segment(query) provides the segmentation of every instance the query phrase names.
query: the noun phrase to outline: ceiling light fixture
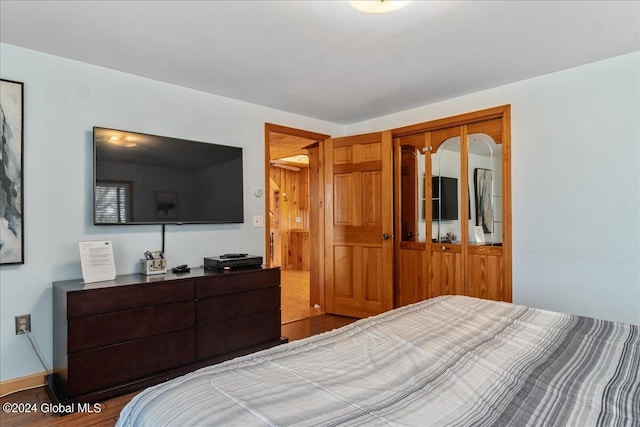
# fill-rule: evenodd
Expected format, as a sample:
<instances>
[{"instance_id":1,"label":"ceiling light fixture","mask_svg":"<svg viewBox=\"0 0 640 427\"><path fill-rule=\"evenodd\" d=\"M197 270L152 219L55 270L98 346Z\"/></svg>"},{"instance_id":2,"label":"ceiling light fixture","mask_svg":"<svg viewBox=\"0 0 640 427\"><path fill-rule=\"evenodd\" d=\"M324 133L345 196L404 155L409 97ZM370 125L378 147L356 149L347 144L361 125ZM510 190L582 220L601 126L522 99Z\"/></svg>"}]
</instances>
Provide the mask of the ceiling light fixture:
<instances>
[{"instance_id":1,"label":"ceiling light fixture","mask_svg":"<svg viewBox=\"0 0 640 427\"><path fill-rule=\"evenodd\" d=\"M411 2L409 1L383 0L375 0L371 1L349 1L352 7L363 12L370 13L385 13L394 11L399 9L405 6Z\"/></svg>"}]
</instances>

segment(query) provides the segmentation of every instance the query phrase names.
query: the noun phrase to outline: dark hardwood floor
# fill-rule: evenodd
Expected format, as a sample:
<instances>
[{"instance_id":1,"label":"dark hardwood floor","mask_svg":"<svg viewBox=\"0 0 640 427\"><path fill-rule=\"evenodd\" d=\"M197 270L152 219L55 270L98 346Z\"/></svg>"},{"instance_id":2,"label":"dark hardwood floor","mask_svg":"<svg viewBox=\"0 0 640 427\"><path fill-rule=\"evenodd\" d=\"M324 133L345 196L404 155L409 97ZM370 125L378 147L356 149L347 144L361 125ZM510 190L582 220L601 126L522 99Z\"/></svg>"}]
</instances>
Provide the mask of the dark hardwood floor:
<instances>
[{"instance_id":1,"label":"dark hardwood floor","mask_svg":"<svg viewBox=\"0 0 640 427\"><path fill-rule=\"evenodd\" d=\"M97 403L91 407L95 412L76 413L60 417L51 413L52 404L43 386L34 389L18 392L0 399L3 408L0 412L0 427L27 426L63 426L67 427L86 426L113 426L121 410L139 391ZM294 341L337 328L353 322L358 319L325 314L288 323L282 325L282 335L288 337L290 341ZM12 414L11 409L22 409ZM8 403L8 408L4 407Z\"/></svg>"}]
</instances>

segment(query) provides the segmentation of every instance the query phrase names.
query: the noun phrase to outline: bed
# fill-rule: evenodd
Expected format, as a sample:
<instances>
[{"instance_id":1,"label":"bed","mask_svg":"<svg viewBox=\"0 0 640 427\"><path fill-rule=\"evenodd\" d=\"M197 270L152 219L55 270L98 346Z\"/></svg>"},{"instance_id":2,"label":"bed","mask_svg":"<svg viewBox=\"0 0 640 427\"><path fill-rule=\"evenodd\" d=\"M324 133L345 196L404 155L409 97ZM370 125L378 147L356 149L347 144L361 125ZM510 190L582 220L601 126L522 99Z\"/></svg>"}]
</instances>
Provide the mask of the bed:
<instances>
[{"instance_id":1,"label":"bed","mask_svg":"<svg viewBox=\"0 0 640 427\"><path fill-rule=\"evenodd\" d=\"M459 296L443 296L400 308L350 324L342 328L204 368L143 391L122 409L117 426L382 426L497 425L510 426L541 425L576 426L640 426L640 326L552 312L518 305Z\"/></svg>"}]
</instances>

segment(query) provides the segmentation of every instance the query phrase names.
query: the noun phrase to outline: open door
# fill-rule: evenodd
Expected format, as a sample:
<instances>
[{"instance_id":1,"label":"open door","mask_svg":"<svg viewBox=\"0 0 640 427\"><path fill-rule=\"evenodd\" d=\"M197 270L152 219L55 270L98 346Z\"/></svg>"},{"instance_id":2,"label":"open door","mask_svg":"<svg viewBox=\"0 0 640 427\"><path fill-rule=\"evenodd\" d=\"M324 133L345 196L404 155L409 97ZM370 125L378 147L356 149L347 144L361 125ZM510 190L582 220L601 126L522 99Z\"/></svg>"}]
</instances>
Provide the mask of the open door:
<instances>
[{"instance_id":1,"label":"open door","mask_svg":"<svg viewBox=\"0 0 640 427\"><path fill-rule=\"evenodd\" d=\"M392 176L392 132L382 132L326 140L325 146L325 233L325 270L326 312L355 317L366 317L392 309L393 305Z\"/></svg>"},{"instance_id":2,"label":"open door","mask_svg":"<svg viewBox=\"0 0 640 427\"><path fill-rule=\"evenodd\" d=\"M268 219L264 222L265 230L265 265L282 267L283 299L283 320L293 318L308 317L318 314L317 305L324 312L324 270L323 266L324 240L323 180L325 176L321 172L323 161L322 143L329 135L267 123L265 127L265 187L268 191L265 200L265 211ZM295 291L292 295L285 288L286 281L295 282ZM298 293L303 287L305 276L309 288L306 297ZM304 164L302 157L308 157L308 165Z\"/></svg>"}]
</instances>

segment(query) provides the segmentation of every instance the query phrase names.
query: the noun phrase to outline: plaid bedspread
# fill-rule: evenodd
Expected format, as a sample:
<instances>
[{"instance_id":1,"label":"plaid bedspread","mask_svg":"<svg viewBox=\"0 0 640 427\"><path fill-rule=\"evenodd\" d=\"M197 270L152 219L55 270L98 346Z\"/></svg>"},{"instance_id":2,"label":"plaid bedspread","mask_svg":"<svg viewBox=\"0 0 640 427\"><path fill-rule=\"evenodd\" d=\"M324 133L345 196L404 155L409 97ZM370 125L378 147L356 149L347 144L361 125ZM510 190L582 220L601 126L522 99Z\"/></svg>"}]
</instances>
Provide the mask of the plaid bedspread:
<instances>
[{"instance_id":1,"label":"plaid bedspread","mask_svg":"<svg viewBox=\"0 0 640 427\"><path fill-rule=\"evenodd\" d=\"M430 426L451 425L474 426L640 426L640 326L631 325L541 310L528 307L459 296L444 296L404 307L351 324L343 328L208 367L146 390L134 398L123 410L117 426L383 426Z\"/></svg>"}]
</instances>

